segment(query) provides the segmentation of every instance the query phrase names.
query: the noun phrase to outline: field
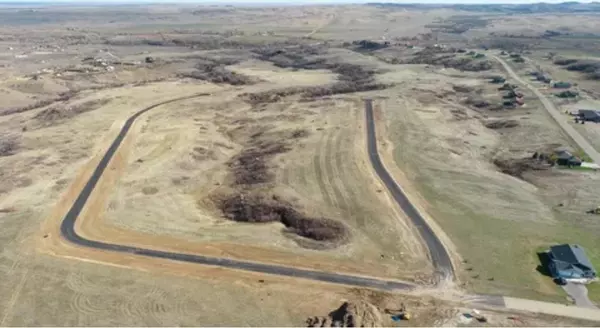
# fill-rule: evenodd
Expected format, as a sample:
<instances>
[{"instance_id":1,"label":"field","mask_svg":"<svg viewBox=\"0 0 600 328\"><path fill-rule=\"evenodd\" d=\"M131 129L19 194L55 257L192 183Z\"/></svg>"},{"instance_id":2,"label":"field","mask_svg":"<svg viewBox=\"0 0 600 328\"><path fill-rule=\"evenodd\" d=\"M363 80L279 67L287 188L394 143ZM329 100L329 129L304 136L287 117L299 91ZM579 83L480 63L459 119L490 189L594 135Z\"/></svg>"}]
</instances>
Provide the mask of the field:
<instances>
[{"instance_id":1,"label":"field","mask_svg":"<svg viewBox=\"0 0 600 328\"><path fill-rule=\"evenodd\" d=\"M548 29L581 33L593 27L594 13L577 14L584 25L561 19L562 26L553 26L557 14L510 15L445 7L402 8L370 5L268 7L270 8L183 5L44 7L0 6L0 95L0 269L6 278L0 285L0 326L61 325L247 325L251 326L392 325L390 312L405 304L413 315L411 325L458 325L471 294L511 296L565 303L566 294L539 270L537 253L558 242L583 244L593 262L600 268L597 218L584 212L596 206L598 174L592 171L537 167L529 160L534 153L565 147L585 156L550 117L532 91L522 88L525 106L502 105L508 98L490 79L507 74L493 57L503 51L518 51L529 60L525 63L510 63L524 76L538 65L557 78L576 82L584 97L574 101L559 100L543 84L537 84L563 111L596 104L597 82L543 58L548 47L572 46L544 36ZM150 257L78 246L61 235L61 223L106 153L131 117L136 117L77 218L74 229L81 238L148 250L203 256L415 284L416 290L388 292ZM449 253L457 275L453 281L438 282L431 255L418 228L391 196L371 165L367 148L365 99L373 99L377 144L384 165ZM493 308L484 312L492 325L591 324L522 312L517 323L507 309ZM594 123L575 126L600 151ZM553 49L560 56L592 59L594 46L590 45L579 54ZM599 288L590 285L590 299L600 301ZM514 29L528 21L528 30ZM538 40L526 49L527 38Z\"/></svg>"}]
</instances>

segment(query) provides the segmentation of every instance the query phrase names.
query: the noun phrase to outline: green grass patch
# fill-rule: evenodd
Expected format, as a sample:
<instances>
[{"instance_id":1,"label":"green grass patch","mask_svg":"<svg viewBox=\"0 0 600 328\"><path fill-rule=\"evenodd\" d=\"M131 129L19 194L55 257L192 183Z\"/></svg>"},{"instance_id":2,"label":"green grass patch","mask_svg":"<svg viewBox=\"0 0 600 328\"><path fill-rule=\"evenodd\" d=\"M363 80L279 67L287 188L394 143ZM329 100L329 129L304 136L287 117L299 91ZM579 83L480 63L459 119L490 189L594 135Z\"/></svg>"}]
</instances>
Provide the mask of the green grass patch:
<instances>
[{"instance_id":1,"label":"green grass patch","mask_svg":"<svg viewBox=\"0 0 600 328\"><path fill-rule=\"evenodd\" d=\"M593 162L593 161L589 155L583 150L581 149L576 149L578 150L574 151L573 155L576 156L585 162Z\"/></svg>"}]
</instances>

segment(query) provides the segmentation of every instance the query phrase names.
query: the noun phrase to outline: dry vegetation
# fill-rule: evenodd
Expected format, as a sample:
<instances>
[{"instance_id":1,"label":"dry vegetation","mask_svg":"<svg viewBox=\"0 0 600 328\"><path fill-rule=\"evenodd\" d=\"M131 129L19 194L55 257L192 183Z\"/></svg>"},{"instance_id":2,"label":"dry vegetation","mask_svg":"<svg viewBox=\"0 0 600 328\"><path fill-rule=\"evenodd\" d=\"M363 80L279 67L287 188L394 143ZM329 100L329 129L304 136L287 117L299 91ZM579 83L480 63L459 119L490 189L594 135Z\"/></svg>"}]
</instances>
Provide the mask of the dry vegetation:
<instances>
[{"instance_id":1,"label":"dry vegetation","mask_svg":"<svg viewBox=\"0 0 600 328\"><path fill-rule=\"evenodd\" d=\"M456 325L457 305L436 300L333 287L268 276L76 249L64 243L58 228L63 215L126 119L142 108L176 98L197 97L166 104L140 116L83 213L77 231L92 239L319 270L424 282L431 280L432 266L414 227L391 201L371 170L365 147L363 97L375 98L379 141L385 165L420 207L434 219L456 258L462 288L478 293L497 293L558 300L564 296L548 279L532 273L537 264L534 252L555 242L577 240L591 251L592 260L598 262L597 222L579 212L596 201L598 176L591 172L560 171L530 157L534 152L569 144L529 92L525 92L526 106L503 106L509 90L501 90L488 79L502 73L483 47L510 49L523 58L536 47L583 42L582 29L594 28L591 16L584 15L581 23L558 28L552 15L467 14L453 10L360 6L249 8L152 5L142 12L138 6L73 8L48 6L32 10L0 9L1 30L0 51L0 92L5 101L0 113L0 271L5 279L0 285L0 325L133 325L166 326L193 325L369 326L392 325L390 314L404 302L414 315L413 325ZM547 63L595 83L598 68L593 58L564 54ZM500 313L489 324L515 325ZM536 317L527 317L529 325L548 323ZM524 61L513 64L524 72L531 64ZM531 26L535 31L518 31L517 25Z\"/></svg>"},{"instance_id":2,"label":"dry vegetation","mask_svg":"<svg viewBox=\"0 0 600 328\"><path fill-rule=\"evenodd\" d=\"M220 205L222 211L229 219L240 222L262 223L273 222L280 222L292 232L302 237L308 238L316 241L327 242L334 244L338 244L347 240L349 236L347 228L340 222L324 218L309 218L300 213L289 204L283 202L273 195L270 199L262 195L248 194L239 194L223 200Z\"/></svg>"}]
</instances>

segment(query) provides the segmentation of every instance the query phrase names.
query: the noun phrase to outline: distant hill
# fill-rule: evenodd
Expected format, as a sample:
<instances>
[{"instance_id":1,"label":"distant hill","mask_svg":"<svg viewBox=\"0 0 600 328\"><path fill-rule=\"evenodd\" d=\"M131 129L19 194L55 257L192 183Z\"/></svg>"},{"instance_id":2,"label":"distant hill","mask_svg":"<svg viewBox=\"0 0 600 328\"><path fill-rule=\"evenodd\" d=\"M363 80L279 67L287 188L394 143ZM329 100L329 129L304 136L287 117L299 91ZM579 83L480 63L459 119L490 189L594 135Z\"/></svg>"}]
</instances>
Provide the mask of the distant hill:
<instances>
[{"instance_id":1,"label":"distant hill","mask_svg":"<svg viewBox=\"0 0 600 328\"><path fill-rule=\"evenodd\" d=\"M394 8L417 9L425 10L430 9L437 9L444 8L466 11L496 13L519 13L523 14L536 13L569 13L596 12L600 13L600 2L585 3L573 2L564 2L555 4L545 3L521 4L411 4L389 3L368 3L367 5L372 6Z\"/></svg>"}]
</instances>

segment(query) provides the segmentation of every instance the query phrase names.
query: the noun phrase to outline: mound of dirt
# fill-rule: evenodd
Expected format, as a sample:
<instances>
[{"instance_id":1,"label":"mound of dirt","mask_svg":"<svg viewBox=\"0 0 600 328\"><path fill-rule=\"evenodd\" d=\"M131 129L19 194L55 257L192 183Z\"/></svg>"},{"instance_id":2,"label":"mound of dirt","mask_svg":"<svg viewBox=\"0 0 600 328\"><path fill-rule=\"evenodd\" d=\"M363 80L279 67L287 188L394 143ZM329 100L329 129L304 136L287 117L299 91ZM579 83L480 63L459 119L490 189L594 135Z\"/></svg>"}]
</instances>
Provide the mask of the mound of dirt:
<instances>
[{"instance_id":1,"label":"mound of dirt","mask_svg":"<svg viewBox=\"0 0 600 328\"><path fill-rule=\"evenodd\" d=\"M219 205L222 212L228 219L239 222L267 223L268 222L280 222L297 235L317 241L340 243L348 239L349 232L345 225L340 222L334 220L323 218L309 218L302 214L287 203L274 196L270 199L260 195L246 193L228 196L221 200Z\"/></svg>"},{"instance_id":2,"label":"mound of dirt","mask_svg":"<svg viewBox=\"0 0 600 328\"><path fill-rule=\"evenodd\" d=\"M306 320L307 327L379 327L383 326L382 315L378 308L372 304L364 301L350 303L345 302L337 309L329 313L328 316L322 317L311 317Z\"/></svg>"}]
</instances>

